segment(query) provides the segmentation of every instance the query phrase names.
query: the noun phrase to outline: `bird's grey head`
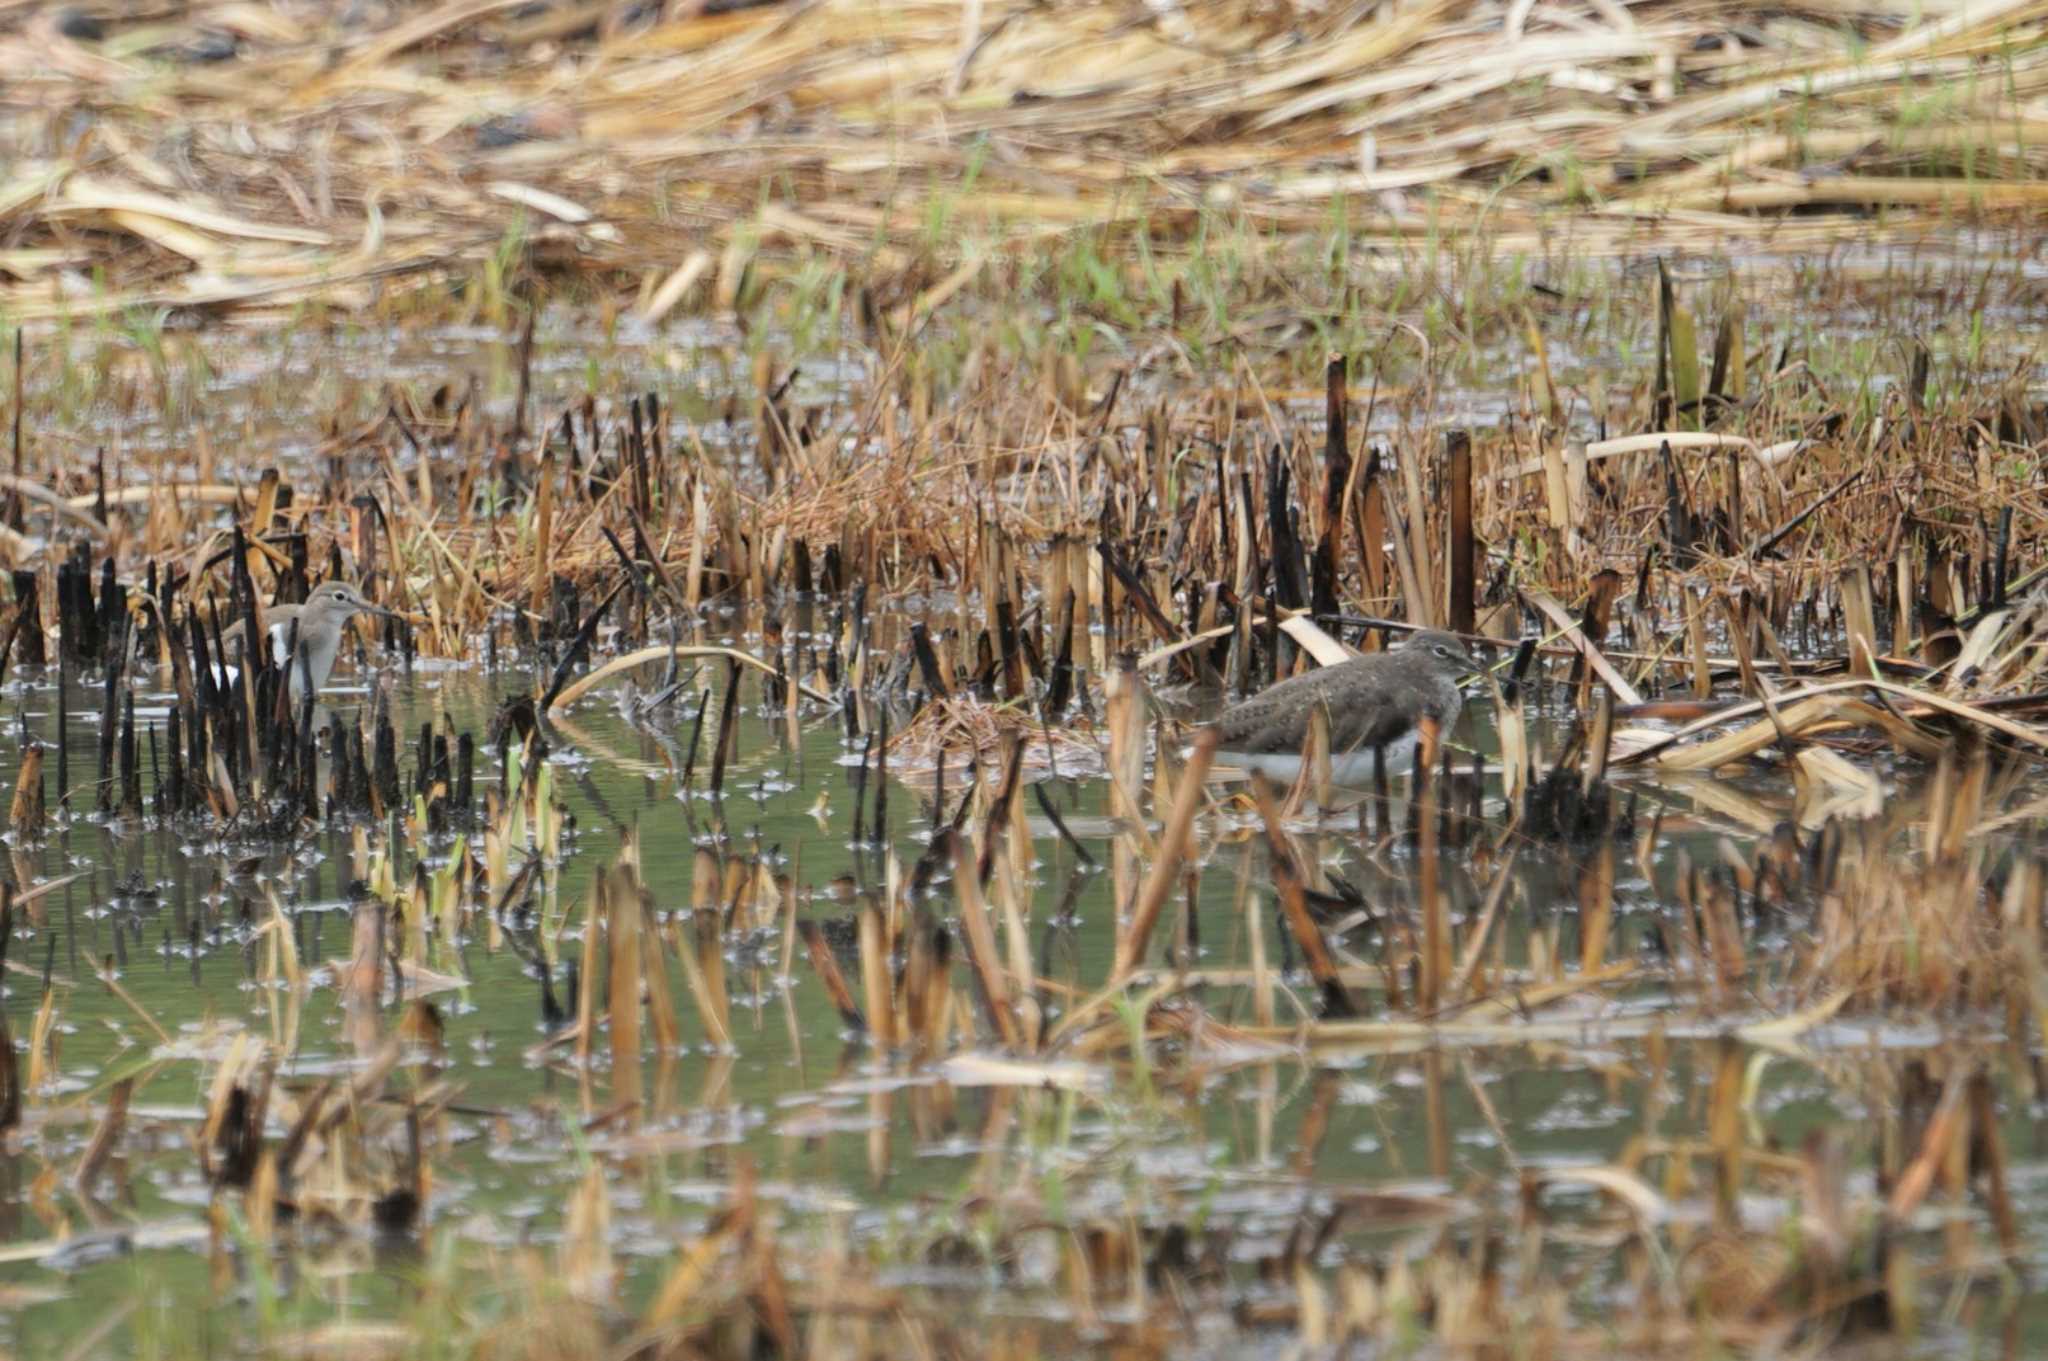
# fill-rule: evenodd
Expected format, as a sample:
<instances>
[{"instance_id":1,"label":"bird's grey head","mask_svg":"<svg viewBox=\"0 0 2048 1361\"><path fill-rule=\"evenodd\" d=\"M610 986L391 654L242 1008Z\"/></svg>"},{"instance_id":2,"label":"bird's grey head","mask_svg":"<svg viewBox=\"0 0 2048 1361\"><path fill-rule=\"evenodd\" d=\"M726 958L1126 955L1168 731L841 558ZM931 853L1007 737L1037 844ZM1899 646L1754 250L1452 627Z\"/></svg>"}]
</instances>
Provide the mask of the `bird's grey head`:
<instances>
[{"instance_id":1,"label":"bird's grey head","mask_svg":"<svg viewBox=\"0 0 2048 1361\"><path fill-rule=\"evenodd\" d=\"M1458 637L1448 633L1424 630L1414 633L1403 648L1404 652L1420 654L1429 662L1431 669L1451 676L1460 677L1476 672L1480 669Z\"/></svg>"},{"instance_id":2,"label":"bird's grey head","mask_svg":"<svg viewBox=\"0 0 2048 1361\"><path fill-rule=\"evenodd\" d=\"M318 587L309 595L306 608L336 614L344 618L356 612L364 612L387 617L393 613L376 605L366 599L354 585L341 581L328 581Z\"/></svg>"}]
</instances>

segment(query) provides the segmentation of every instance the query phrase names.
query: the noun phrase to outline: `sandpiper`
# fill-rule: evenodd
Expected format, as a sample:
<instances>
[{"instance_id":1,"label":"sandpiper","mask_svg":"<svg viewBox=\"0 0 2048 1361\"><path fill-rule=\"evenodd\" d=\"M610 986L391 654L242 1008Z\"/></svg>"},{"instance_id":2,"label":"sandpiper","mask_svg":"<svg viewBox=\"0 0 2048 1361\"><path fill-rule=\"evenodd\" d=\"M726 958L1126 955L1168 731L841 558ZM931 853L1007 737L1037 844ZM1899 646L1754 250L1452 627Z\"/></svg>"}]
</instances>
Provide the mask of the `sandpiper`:
<instances>
[{"instance_id":1,"label":"sandpiper","mask_svg":"<svg viewBox=\"0 0 2048 1361\"><path fill-rule=\"evenodd\" d=\"M1383 751L1388 774L1408 772L1426 719L1441 732L1453 725L1462 706L1461 680L1479 670L1456 635L1419 630L1398 650L1365 655L1284 680L1226 710L1215 722L1221 733L1218 760L1289 782L1298 776L1313 714L1320 708L1328 713L1332 781L1356 785L1372 780L1376 751Z\"/></svg>"},{"instance_id":2,"label":"sandpiper","mask_svg":"<svg viewBox=\"0 0 2048 1361\"><path fill-rule=\"evenodd\" d=\"M280 605L267 608L264 618L275 661L287 668L294 707L302 700L308 670L315 693L324 686L333 668L344 628L353 615L360 612L385 617L398 617L396 613L369 602L351 583L329 580L313 590L304 605ZM304 657L289 655L294 622L297 626L298 646Z\"/></svg>"}]
</instances>

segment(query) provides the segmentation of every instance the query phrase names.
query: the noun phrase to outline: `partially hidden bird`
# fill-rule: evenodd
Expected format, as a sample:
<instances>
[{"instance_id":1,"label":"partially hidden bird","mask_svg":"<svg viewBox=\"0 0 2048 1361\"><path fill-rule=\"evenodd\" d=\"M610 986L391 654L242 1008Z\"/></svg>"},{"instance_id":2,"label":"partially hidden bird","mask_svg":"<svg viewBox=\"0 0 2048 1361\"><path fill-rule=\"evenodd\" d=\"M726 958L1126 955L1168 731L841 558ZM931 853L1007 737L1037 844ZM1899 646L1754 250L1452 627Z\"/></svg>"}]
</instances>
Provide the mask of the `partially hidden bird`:
<instances>
[{"instance_id":1,"label":"partially hidden bird","mask_svg":"<svg viewBox=\"0 0 2048 1361\"><path fill-rule=\"evenodd\" d=\"M1409 770L1426 721L1441 733L1453 726L1463 704L1461 682L1479 669L1458 637L1445 632L1417 631L1398 649L1364 655L1283 680L1225 710L1217 720L1219 761L1290 782L1298 776L1314 712L1327 712L1332 781L1360 785L1373 779L1375 752L1383 752L1384 768L1392 776Z\"/></svg>"},{"instance_id":2,"label":"partially hidden bird","mask_svg":"<svg viewBox=\"0 0 2048 1361\"><path fill-rule=\"evenodd\" d=\"M292 705L297 706L303 698L309 673L314 693L324 687L331 673L346 624L358 612L393 619L401 615L368 601L354 585L340 581L328 581L315 588L303 604L270 606L263 614L274 660L288 672ZM298 654L291 653L294 623L296 627Z\"/></svg>"}]
</instances>

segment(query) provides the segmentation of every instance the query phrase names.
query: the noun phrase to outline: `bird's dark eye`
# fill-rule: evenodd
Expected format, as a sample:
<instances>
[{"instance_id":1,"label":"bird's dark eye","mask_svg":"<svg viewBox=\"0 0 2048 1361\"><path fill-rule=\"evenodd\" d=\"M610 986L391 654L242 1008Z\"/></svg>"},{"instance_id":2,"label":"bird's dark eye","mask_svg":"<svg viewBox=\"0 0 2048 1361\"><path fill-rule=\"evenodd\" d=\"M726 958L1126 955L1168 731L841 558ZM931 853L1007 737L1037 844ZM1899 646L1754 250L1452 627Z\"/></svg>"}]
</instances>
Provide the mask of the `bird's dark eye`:
<instances>
[{"instance_id":1,"label":"bird's dark eye","mask_svg":"<svg viewBox=\"0 0 2048 1361\"><path fill-rule=\"evenodd\" d=\"M1434 650L1438 656L1445 659L1449 659L1452 655L1450 649L1444 645L1437 645Z\"/></svg>"}]
</instances>

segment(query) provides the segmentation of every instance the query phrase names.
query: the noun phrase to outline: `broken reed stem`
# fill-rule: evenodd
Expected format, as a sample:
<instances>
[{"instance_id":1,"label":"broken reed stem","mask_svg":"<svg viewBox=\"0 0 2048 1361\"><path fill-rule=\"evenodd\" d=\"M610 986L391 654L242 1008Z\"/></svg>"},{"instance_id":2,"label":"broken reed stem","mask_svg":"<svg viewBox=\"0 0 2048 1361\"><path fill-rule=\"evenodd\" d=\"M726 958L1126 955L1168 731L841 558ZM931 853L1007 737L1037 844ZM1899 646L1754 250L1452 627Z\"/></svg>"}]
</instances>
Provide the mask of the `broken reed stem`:
<instances>
[{"instance_id":1,"label":"broken reed stem","mask_svg":"<svg viewBox=\"0 0 2048 1361\"><path fill-rule=\"evenodd\" d=\"M858 1004L818 923L809 920L798 923L798 931L804 942L809 959L827 993L828 998L848 1029L866 1032L867 1024Z\"/></svg>"},{"instance_id":2,"label":"broken reed stem","mask_svg":"<svg viewBox=\"0 0 2048 1361\"><path fill-rule=\"evenodd\" d=\"M893 1047L898 1041L888 966L888 950L885 942L886 923L879 907L872 902L864 902L857 911L859 956L869 1032L875 1044L885 1049Z\"/></svg>"},{"instance_id":3,"label":"broken reed stem","mask_svg":"<svg viewBox=\"0 0 2048 1361\"><path fill-rule=\"evenodd\" d=\"M1220 730L1211 725L1198 730L1155 856L1142 886L1129 922L1119 936L1111 984L1125 981L1144 958L1154 925L1181 871L1194 818L1204 799L1203 786L1220 741Z\"/></svg>"},{"instance_id":4,"label":"broken reed stem","mask_svg":"<svg viewBox=\"0 0 2048 1361\"><path fill-rule=\"evenodd\" d=\"M998 902L1002 912L1011 976L1018 993L1019 1018L1026 1047L1035 1052L1041 1031L1041 1015L1036 997L1037 983L1034 972L1029 938L1022 906L1027 897L1013 865L1007 865L994 881ZM1020 843L1015 832L1009 834L1013 846Z\"/></svg>"},{"instance_id":5,"label":"broken reed stem","mask_svg":"<svg viewBox=\"0 0 2048 1361\"><path fill-rule=\"evenodd\" d=\"M1133 658L1126 654L1119 657L1117 667L1107 679L1105 704L1109 743L1109 813L1115 819L1141 825L1143 816L1138 796L1143 784L1145 684Z\"/></svg>"},{"instance_id":6,"label":"broken reed stem","mask_svg":"<svg viewBox=\"0 0 2048 1361\"><path fill-rule=\"evenodd\" d=\"M170 1035L115 977L112 966L112 955L102 962L100 978L109 991L141 1019L156 1036L161 1044L169 1047L173 1042Z\"/></svg>"},{"instance_id":7,"label":"broken reed stem","mask_svg":"<svg viewBox=\"0 0 2048 1361\"><path fill-rule=\"evenodd\" d=\"M2020 1224L2010 1190L2008 1162L2000 1129L1997 1096L1991 1077L1981 1070L1972 1074L1969 1083L1969 1097L1972 1132L1971 1165L1980 1170L1984 1180L1984 1194L2001 1250L2009 1260L2016 1260L2023 1249Z\"/></svg>"},{"instance_id":8,"label":"broken reed stem","mask_svg":"<svg viewBox=\"0 0 2048 1361\"><path fill-rule=\"evenodd\" d=\"M678 954L708 1039L723 1051L732 1048L729 999L725 982L720 917L716 908L700 908L693 913L691 929L694 941L684 943Z\"/></svg>"},{"instance_id":9,"label":"broken reed stem","mask_svg":"<svg viewBox=\"0 0 2048 1361\"><path fill-rule=\"evenodd\" d=\"M1412 597L1409 602L1411 619L1418 627L1436 627L1441 618L1429 545L1427 505L1421 477L1420 459L1412 448L1406 455L1398 458L1406 500L1406 555L1404 563L1404 586L1412 582Z\"/></svg>"},{"instance_id":10,"label":"broken reed stem","mask_svg":"<svg viewBox=\"0 0 2048 1361\"><path fill-rule=\"evenodd\" d=\"M1349 1018L1359 1014L1318 926L1309 912L1301 874L1291 841L1281 823L1281 815L1273 784L1260 773L1252 778L1253 793L1264 828L1270 854L1273 879L1285 919L1303 955L1304 962L1322 994L1324 1015Z\"/></svg>"},{"instance_id":11,"label":"broken reed stem","mask_svg":"<svg viewBox=\"0 0 2048 1361\"><path fill-rule=\"evenodd\" d=\"M1596 974L1605 964L1612 922L1616 863L1615 847L1611 839L1603 838L1588 859L1578 867L1577 883L1581 939L1581 971L1590 976Z\"/></svg>"},{"instance_id":12,"label":"broken reed stem","mask_svg":"<svg viewBox=\"0 0 2048 1361\"><path fill-rule=\"evenodd\" d=\"M31 742L23 750L10 810L9 823L16 836L28 842L39 841L44 834L46 815L43 771L44 749L40 743Z\"/></svg>"},{"instance_id":13,"label":"broken reed stem","mask_svg":"<svg viewBox=\"0 0 2048 1361\"><path fill-rule=\"evenodd\" d=\"M665 1059L676 1052L681 1043L680 1024L665 965L665 954L660 933L655 926L651 896L635 877L634 906L640 915L643 940L641 953L647 1008L657 1052Z\"/></svg>"},{"instance_id":14,"label":"broken reed stem","mask_svg":"<svg viewBox=\"0 0 2048 1361\"><path fill-rule=\"evenodd\" d=\"M1520 846L1510 846L1506 855L1494 872L1494 877L1478 919L1471 928L1462 953L1457 973L1449 990L1447 1001L1461 1001L1471 996L1473 984L1484 953L1485 947L1513 879L1515 866L1521 850Z\"/></svg>"},{"instance_id":15,"label":"broken reed stem","mask_svg":"<svg viewBox=\"0 0 2048 1361\"><path fill-rule=\"evenodd\" d=\"M1354 468L1349 452L1348 431L1347 359L1342 353L1332 353L1325 364L1324 518L1313 574L1312 607L1318 615L1333 613L1338 610L1339 570L1347 509L1351 503Z\"/></svg>"},{"instance_id":16,"label":"broken reed stem","mask_svg":"<svg viewBox=\"0 0 2048 1361\"><path fill-rule=\"evenodd\" d=\"M943 1051L951 1009L951 978L952 936L930 911L920 907L910 929L909 955L903 979L904 1020L921 1056L933 1056Z\"/></svg>"},{"instance_id":17,"label":"broken reed stem","mask_svg":"<svg viewBox=\"0 0 2048 1361\"><path fill-rule=\"evenodd\" d=\"M107 1108L74 1172L73 1183L82 1197L93 1201L93 1188L124 1134L132 1094L136 1081L135 1077L125 1077L114 1083L108 1094Z\"/></svg>"},{"instance_id":18,"label":"broken reed stem","mask_svg":"<svg viewBox=\"0 0 2048 1361\"><path fill-rule=\"evenodd\" d=\"M628 1120L635 1120L643 1098L640 1034L640 1009L643 978L641 914L637 894L631 891L628 872L616 867L598 881L610 950L609 1024L611 1048L613 1094L616 1103L635 1112Z\"/></svg>"},{"instance_id":19,"label":"broken reed stem","mask_svg":"<svg viewBox=\"0 0 2048 1361\"><path fill-rule=\"evenodd\" d=\"M600 902L602 877L586 898L580 974L582 984L578 989L578 1004L576 1050L579 1063L587 1065L593 1048L596 1018L596 984L598 977L599 950L602 943Z\"/></svg>"},{"instance_id":20,"label":"broken reed stem","mask_svg":"<svg viewBox=\"0 0 2048 1361\"><path fill-rule=\"evenodd\" d=\"M953 841L954 879L960 921L972 969L979 984L984 1006L1002 1044L1013 1051L1021 1048L1023 1032L1012 1003L1009 986L999 956L993 929L980 889L977 858L967 839L951 831L943 833Z\"/></svg>"},{"instance_id":21,"label":"broken reed stem","mask_svg":"<svg viewBox=\"0 0 2048 1361\"><path fill-rule=\"evenodd\" d=\"M1439 880L1438 784L1434 758L1439 734L1433 721L1424 717L1416 755L1413 797L1418 837L1418 892L1423 922L1423 944L1417 1004L1424 1015L1433 1014L1441 1003L1450 980L1453 950L1447 905Z\"/></svg>"},{"instance_id":22,"label":"broken reed stem","mask_svg":"<svg viewBox=\"0 0 2048 1361\"><path fill-rule=\"evenodd\" d=\"M1257 1025L1268 1027L1275 1024L1273 989L1273 970L1268 966L1259 896L1249 891L1251 852L1248 845L1241 857L1236 890L1238 913L1244 918L1247 941L1247 955L1252 992L1253 1019Z\"/></svg>"},{"instance_id":23,"label":"broken reed stem","mask_svg":"<svg viewBox=\"0 0 2048 1361\"><path fill-rule=\"evenodd\" d=\"M5 1015L4 1008L0 1008L0 1134L18 1127L22 1117L22 1085L17 1054L14 1047L11 1029ZM11 886L0 884L0 980L6 976L8 951L12 938L15 911L14 896Z\"/></svg>"},{"instance_id":24,"label":"broken reed stem","mask_svg":"<svg viewBox=\"0 0 2048 1361\"><path fill-rule=\"evenodd\" d=\"M1894 1184L1886 1205L1886 1215L1893 1224L1904 1224L1925 1198L1947 1158L1951 1142L1967 1133L1968 1116L1966 1106L1970 1073L1969 1064L1958 1063L1947 1079L1932 1117L1928 1121L1919 1147Z\"/></svg>"},{"instance_id":25,"label":"broken reed stem","mask_svg":"<svg viewBox=\"0 0 2048 1361\"><path fill-rule=\"evenodd\" d=\"M1449 432L1446 437L1449 491L1449 598L1448 627L1455 632L1467 635L1474 633L1476 554L1473 520L1472 442L1468 432L1462 429Z\"/></svg>"}]
</instances>

